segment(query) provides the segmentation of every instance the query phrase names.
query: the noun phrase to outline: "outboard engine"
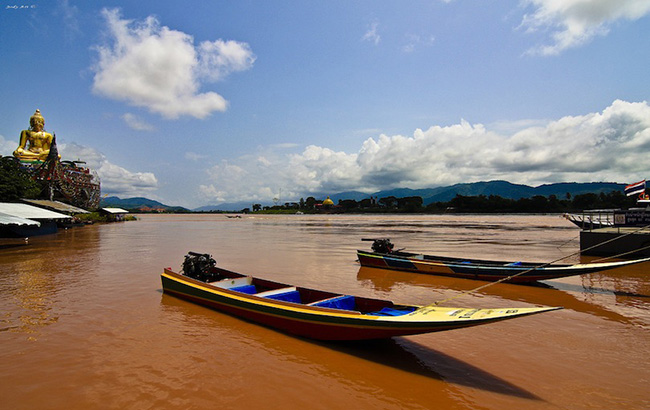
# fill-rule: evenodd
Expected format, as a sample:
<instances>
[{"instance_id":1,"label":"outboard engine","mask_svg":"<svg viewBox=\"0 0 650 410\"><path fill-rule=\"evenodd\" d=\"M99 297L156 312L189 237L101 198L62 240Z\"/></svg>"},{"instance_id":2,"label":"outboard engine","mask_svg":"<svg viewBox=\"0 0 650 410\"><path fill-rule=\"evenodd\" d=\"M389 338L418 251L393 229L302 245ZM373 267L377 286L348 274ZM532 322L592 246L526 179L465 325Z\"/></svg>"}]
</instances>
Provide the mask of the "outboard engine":
<instances>
[{"instance_id":1,"label":"outboard engine","mask_svg":"<svg viewBox=\"0 0 650 410\"><path fill-rule=\"evenodd\" d=\"M215 270L216 262L209 254L202 254L189 251L185 258L182 267L182 271L187 276L202 281L207 282L217 280L218 275Z\"/></svg>"},{"instance_id":2,"label":"outboard engine","mask_svg":"<svg viewBox=\"0 0 650 410\"><path fill-rule=\"evenodd\" d=\"M390 241L390 239L375 239L371 247L371 248L373 252L387 254L392 252L394 247L394 246Z\"/></svg>"}]
</instances>

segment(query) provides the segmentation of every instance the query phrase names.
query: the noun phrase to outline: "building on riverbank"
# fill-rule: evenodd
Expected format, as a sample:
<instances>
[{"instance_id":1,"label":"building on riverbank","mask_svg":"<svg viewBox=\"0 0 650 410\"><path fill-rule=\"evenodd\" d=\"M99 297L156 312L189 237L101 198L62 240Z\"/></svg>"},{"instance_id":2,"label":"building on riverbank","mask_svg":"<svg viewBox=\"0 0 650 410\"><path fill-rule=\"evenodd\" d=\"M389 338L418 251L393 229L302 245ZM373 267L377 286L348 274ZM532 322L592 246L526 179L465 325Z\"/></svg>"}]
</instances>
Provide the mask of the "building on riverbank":
<instances>
[{"instance_id":1,"label":"building on riverbank","mask_svg":"<svg viewBox=\"0 0 650 410\"><path fill-rule=\"evenodd\" d=\"M100 214L105 215L110 222L118 222L123 221L126 216L130 211L120 208L108 207L106 208L100 208L99 210Z\"/></svg>"},{"instance_id":2,"label":"building on riverbank","mask_svg":"<svg viewBox=\"0 0 650 410\"><path fill-rule=\"evenodd\" d=\"M36 236L47 234L56 233L58 229L58 224L68 222L73 219L71 216L30 205L21 203L0 203L0 214L11 217L0 219L0 230L0 237L11 237L15 238ZM29 220L36 223L28 222Z\"/></svg>"}]
</instances>

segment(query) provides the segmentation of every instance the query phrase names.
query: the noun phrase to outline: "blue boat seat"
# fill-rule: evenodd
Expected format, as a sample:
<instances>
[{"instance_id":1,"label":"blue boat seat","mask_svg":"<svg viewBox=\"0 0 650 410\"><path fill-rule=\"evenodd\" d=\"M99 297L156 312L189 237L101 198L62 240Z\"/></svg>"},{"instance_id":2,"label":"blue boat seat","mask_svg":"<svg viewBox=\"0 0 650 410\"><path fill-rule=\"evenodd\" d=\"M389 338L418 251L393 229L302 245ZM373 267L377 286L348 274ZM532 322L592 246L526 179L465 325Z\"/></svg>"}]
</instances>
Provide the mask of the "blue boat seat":
<instances>
[{"instance_id":1,"label":"blue boat seat","mask_svg":"<svg viewBox=\"0 0 650 410\"><path fill-rule=\"evenodd\" d=\"M311 306L315 306L329 308L345 310L354 310L356 305L354 296L346 295L339 296L315 302L308 304Z\"/></svg>"},{"instance_id":2,"label":"blue boat seat","mask_svg":"<svg viewBox=\"0 0 650 410\"><path fill-rule=\"evenodd\" d=\"M368 313L368 315L379 316L399 316L408 314L414 311L416 309L414 308L404 308L398 309L386 307L385 307L380 310L380 311Z\"/></svg>"},{"instance_id":3,"label":"blue boat seat","mask_svg":"<svg viewBox=\"0 0 650 410\"><path fill-rule=\"evenodd\" d=\"M289 302L297 303L301 303L300 293L296 290L295 290L287 292L269 295L264 297L271 299Z\"/></svg>"},{"instance_id":4,"label":"blue boat seat","mask_svg":"<svg viewBox=\"0 0 650 410\"><path fill-rule=\"evenodd\" d=\"M252 285L246 285L238 286L230 288L230 290L231 290L248 294L253 294L257 293L257 291L256 286L251 284Z\"/></svg>"},{"instance_id":5,"label":"blue boat seat","mask_svg":"<svg viewBox=\"0 0 650 410\"><path fill-rule=\"evenodd\" d=\"M261 292L256 294L256 296L285 301L296 303L301 303L300 295L296 287L287 287Z\"/></svg>"}]
</instances>

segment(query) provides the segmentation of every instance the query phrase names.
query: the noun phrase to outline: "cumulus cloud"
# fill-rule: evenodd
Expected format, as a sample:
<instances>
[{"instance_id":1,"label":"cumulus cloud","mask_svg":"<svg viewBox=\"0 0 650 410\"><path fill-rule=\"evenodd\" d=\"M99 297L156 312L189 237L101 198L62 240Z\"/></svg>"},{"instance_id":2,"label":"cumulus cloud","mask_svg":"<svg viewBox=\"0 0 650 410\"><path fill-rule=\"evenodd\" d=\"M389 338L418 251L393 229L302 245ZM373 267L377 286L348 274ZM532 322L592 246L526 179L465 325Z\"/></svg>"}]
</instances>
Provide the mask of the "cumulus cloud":
<instances>
[{"instance_id":1,"label":"cumulus cloud","mask_svg":"<svg viewBox=\"0 0 650 410\"><path fill-rule=\"evenodd\" d=\"M282 189L284 199L293 200L313 194L332 193L353 190L371 193L379 190L400 187L423 188L471 182L501 179L535 186L544 183L572 181L580 182L611 181L625 183L645 178L650 170L645 157L650 149L650 107L647 102L633 103L617 100L601 112L561 118L541 125L535 122L525 128L518 122L518 131L508 134L489 129L485 126L464 121L450 126L433 126L426 130L416 129L412 135L379 136L367 139L356 153L337 152L325 147L309 146L297 154L267 152L224 161L208 170L209 182L200 187L204 198L213 202L252 201L269 201Z\"/></svg>"},{"instance_id":2,"label":"cumulus cloud","mask_svg":"<svg viewBox=\"0 0 650 410\"><path fill-rule=\"evenodd\" d=\"M93 92L109 98L127 102L135 106L144 107L167 118L174 119L184 115L203 119L215 111L226 111L228 103L222 96L212 91L200 92L201 82L213 82L224 79L229 73L250 69L256 59L248 44L230 40L203 41L196 48L191 35L161 25L155 17L150 16L142 21L124 20L117 9L104 9L102 13L107 25L107 43L96 47L99 61L93 66L94 73Z\"/></svg>"},{"instance_id":3,"label":"cumulus cloud","mask_svg":"<svg viewBox=\"0 0 650 410\"><path fill-rule=\"evenodd\" d=\"M220 81L232 72L248 70L253 65L255 58L248 44L230 40L230 41L217 40L213 42L206 41L200 44L199 49L199 64L197 68L198 74L212 81Z\"/></svg>"},{"instance_id":4,"label":"cumulus cloud","mask_svg":"<svg viewBox=\"0 0 650 410\"><path fill-rule=\"evenodd\" d=\"M96 171L101 180L101 186L102 194L116 195L122 197L145 196L158 188L158 181L154 174L149 172L134 172L112 163L106 159L105 155L92 148L83 146L75 143L69 143L67 144L57 144L62 159L73 160L81 159L86 162L87 166Z\"/></svg>"},{"instance_id":5,"label":"cumulus cloud","mask_svg":"<svg viewBox=\"0 0 650 410\"><path fill-rule=\"evenodd\" d=\"M224 160L207 171L209 183L200 186L200 194L207 200L217 203L229 201L238 201L242 200L253 201L269 200L277 196L280 189L287 187L283 184L291 180L290 171L287 165L282 163L282 157L270 158L264 155L248 155L233 161ZM290 192L285 189L285 195L296 195L298 191Z\"/></svg>"},{"instance_id":6,"label":"cumulus cloud","mask_svg":"<svg viewBox=\"0 0 650 410\"><path fill-rule=\"evenodd\" d=\"M556 55L567 49L583 45L596 36L607 34L611 25L617 21L626 20L636 20L650 14L650 0L523 0L522 3L533 8L533 12L524 16L521 26L530 32L541 30L551 30L552 44L542 46L529 50L532 53L544 55Z\"/></svg>"},{"instance_id":7,"label":"cumulus cloud","mask_svg":"<svg viewBox=\"0 0 650 410\"><path fill-rule=\"evenodd\" d=\"M571 116L552 122L543 128L532 128L520 131L508 139L504 155L493 161L494 167L506 173L513 172L525 172L528 178L552 182L559 181L594 181L606 180L626 182L639 176L644 178L649 169L643 160L650 146L650 108L646 102L631 103L618 100L600 113L594 113L582 116Z\"/></svg>"}]
</instances>

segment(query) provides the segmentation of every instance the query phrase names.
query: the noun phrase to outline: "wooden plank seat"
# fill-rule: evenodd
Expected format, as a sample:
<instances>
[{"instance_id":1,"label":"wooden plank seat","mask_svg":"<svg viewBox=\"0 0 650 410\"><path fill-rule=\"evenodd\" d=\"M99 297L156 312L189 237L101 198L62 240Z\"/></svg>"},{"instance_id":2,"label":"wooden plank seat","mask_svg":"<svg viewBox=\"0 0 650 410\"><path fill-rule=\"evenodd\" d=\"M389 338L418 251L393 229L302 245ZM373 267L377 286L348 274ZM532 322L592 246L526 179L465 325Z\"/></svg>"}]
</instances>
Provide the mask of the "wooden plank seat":
<instances>
[{"instance_id":1,"label":"wooden plank seat","mask_svg":"<svg viewBox=\"0 0 650 410\"><path fill-rule=\"evenodd\" d=\"M284 287L282 288L274 289L262 292L257 293L256 296L265 297L269 297L275 295L293 291L295 291L298 289L295 287Z\"/></svg>"},{"instance_id":2,"label":"wooden plank seat","mask_svg":"<svg viewBox=\"0 0 650 410\"><path fill-rule=\"evenodd\" d=\"M225 279L209 283L210 285L225 289L231 289L235 287L250 285L252 284L252 277L241 277L237 278Z\"/></svg>"}]
</instances>

